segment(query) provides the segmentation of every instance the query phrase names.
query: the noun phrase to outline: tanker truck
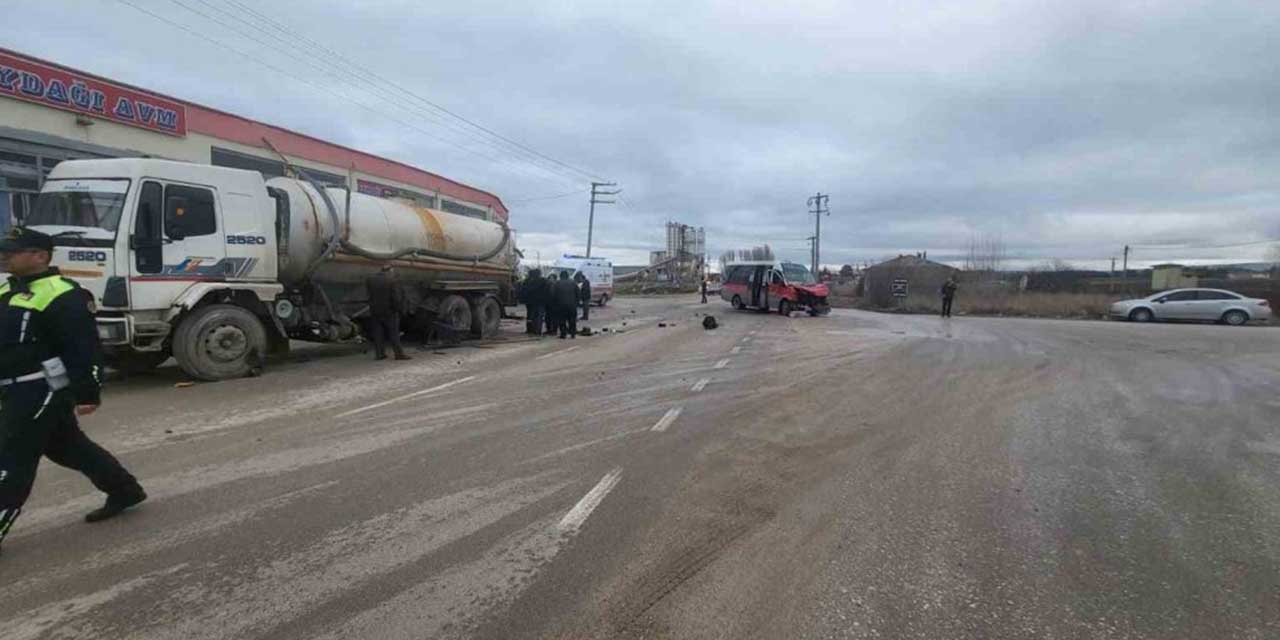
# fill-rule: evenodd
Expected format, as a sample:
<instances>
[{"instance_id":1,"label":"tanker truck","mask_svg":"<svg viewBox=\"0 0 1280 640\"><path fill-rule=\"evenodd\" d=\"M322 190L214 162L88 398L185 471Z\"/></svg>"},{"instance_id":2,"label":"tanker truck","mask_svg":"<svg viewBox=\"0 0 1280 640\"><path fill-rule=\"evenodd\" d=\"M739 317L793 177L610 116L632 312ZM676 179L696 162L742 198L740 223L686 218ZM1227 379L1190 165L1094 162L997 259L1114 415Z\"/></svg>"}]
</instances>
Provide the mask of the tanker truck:
<instances>
[{"instance_id":1,"label":"tanker truck","mask_svg":"<svg viewBox=\"0 0 1280 640\"><path fill-rule=\"evenodd\" d=\"M128 371L147 370L173 356L188 374L203 381L245 376L267 355L287 351L290 340L334 342L357 339L369 314L364 281L386 264L395 266L408 303L403 325L408 330L447 332L451 336L484 338L497 334L505 305L514 304L513 283L518 252L506 221L473 218L320 185L300 170L297 178L263 178L259 172L155 159L65 160L49 176L25 225L55 237L54 264L94 295L98 331L109 365Z\"/></svg>"}]
</instances>

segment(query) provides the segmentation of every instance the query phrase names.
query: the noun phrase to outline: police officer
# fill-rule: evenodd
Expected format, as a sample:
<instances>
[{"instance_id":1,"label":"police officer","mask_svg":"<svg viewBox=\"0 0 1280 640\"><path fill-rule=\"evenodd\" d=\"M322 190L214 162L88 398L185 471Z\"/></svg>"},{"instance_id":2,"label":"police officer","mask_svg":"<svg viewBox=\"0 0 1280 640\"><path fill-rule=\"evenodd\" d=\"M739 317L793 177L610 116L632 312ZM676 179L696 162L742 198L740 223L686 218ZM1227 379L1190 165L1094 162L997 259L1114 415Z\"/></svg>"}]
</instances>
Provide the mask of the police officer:
<instances>
[{"instance_id":1,"label":"police officer","mask_svg":"<svg viewBox=\"0 0 1280 640\"><path fill-rule=\"evenodd\" d=\"M562 317L560 306L556 300L556 283L559 275L552 271L545 277L543 290L544 310L546 326L545 334L554 336L561 331Z\"/></svg>"},{"instance_id":2,"label":"police officer","mask_svg":"<svg viewBox=\"0 0 1280 640\"><path fill-rule=\"evenodd\" d=\"M366 283L370 312L370 321L371 337L374 343L376 361L386 359L386 342L390 342L396 360L408 360L412 358L405 354L401 343L400 316L404 306L403 294L391 264L382 267L379 273L367 278Z\"/></svg>"},{"instance_id":3,"label":"police officer","mask_svg":"<svg viewBox=\"0 0 1280 640\"><path fill-rule=\"evenodd\" d=\"M88 522L106 520L143 501L147 495L134 477L108 452L89 439L80 429L76 416L90 415L99 407L102 363L91 295L49 265L53 248L51 236L28 229L14 228L0 243L0 269L12 275L0 287L0 544L7 535L31 491L41 456L86 475L95 487L107 494L105 505L85 515Z\"/></svg>"}]
</instances>

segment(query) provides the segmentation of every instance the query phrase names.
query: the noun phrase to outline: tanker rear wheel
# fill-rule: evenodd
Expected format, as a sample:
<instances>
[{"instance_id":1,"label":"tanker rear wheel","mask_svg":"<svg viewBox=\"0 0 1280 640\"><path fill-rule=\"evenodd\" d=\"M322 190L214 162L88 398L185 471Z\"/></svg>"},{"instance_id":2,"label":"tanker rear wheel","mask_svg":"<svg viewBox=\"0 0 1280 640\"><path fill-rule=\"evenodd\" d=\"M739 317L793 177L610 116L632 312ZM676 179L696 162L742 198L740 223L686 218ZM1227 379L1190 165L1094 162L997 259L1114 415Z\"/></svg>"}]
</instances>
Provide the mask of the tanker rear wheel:
<instances>
[{"instance_id":1,"label":"tanker rear wheel","mask_svg":"<svg viewBox=\"0 0 1280 640\"><path fill-rule=\"evenodd\" d=\"M436 312L438 321L448 326L459 337L469 334L472 327L472 315L470 306L464 297L455 294L446 296L441 301Z\"/></svg>"},{"instance_id":2,"label":"tanker rear wheel","mask_svg":"<svg viewBox=\"0 0 1280 640\"><path fill-rule=\"evenodd\" d=\"M491 338L497 336L500 330L502 314L502 307L494 297L484 296L473 300L475 304L471 311L471 336L481 338Z\"/></svg>"}]
</instances>

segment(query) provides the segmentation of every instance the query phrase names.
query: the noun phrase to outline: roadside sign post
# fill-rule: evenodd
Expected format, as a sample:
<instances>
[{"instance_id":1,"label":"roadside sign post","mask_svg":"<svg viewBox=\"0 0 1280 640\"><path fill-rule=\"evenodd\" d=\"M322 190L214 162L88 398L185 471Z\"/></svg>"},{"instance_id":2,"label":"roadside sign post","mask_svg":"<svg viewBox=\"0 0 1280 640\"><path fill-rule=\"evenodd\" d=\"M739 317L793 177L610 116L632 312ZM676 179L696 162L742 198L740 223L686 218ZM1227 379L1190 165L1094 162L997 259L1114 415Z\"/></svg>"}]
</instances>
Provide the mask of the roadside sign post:
<instances>
[{"instance_id":1,"label":"roadside sign post","mask_svg":"<svg viewBox=\"0 0 1280 640\"><path fill-rule=\"evenodd\" d=\"M891 293L897 303L900 308L904 300L908 297L909 289L908 279L894 279L891 284Z\"/></svg>"}]
</instances>

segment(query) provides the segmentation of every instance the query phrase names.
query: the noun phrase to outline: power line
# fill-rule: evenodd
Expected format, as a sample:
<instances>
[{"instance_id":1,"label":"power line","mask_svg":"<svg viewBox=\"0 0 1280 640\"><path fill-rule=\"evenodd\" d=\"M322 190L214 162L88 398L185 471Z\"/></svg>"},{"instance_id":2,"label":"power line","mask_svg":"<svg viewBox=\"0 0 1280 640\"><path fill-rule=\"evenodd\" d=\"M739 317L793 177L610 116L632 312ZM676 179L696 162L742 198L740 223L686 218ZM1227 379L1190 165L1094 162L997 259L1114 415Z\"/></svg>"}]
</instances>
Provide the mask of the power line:
<instances>
[{"instance_id":1,"label":"power line","mask_svg":"<svg viewBox=\"0 0 1280 640\"><path fill-rule=\"evenodd\" d=\"M431 116L438 123L464 135L470 135L491 146L559 167L577 174L573 179L593 179L597 176L545 154L464 117L356 63L337 51L300 33L295 32L268 16L237 0L226 0L229 4L267 24L277 31L292 39L300 40L312 48L312 52L318 51L350 70L354 70L355 79L371 86L380 88L368 78L373 78L437 112L455 119L488 136L480 136L471 131L459 128L439 119L436 113L427 114L417 107L420 113ZM240 22L256 29L269 37L279 40L279 36L274 36L255 22L247 20L231 12L213 6L206 0L198 0L201 4L214 8ZM305 48L289 42L290 46L303 50ZM530 162L540 166L544 163Z\"/></svg>"},{"instance_id":2,"label":"power line","mask_svg":"<svg viewBox=\"0 0 1280 640\"><path fill-rule=\"evenodd\" d=\"M284 69L202 33L188 26L139 6L129 0L117 0L117 1L172 27L199 38L286 77L334 97L351 102L365 110L389 119L407 128L418 132L428 137L453 146L461 150L498 164L507 164L511 168L532 177L539 177L527 172L521 167L466 147L428 131L369 105L353 97L305 78L300 77Z\"/></svg>"},{"instance_id":3,"label":"power line","mask_svg":"<svg viewBox=\"0 0 1280 640\"><path fill-rule=\"evenodd\" d=\"M284 55L340 82L349 77L368 83L360 74L320 65L307 56L305 50L301 56L246 32L218 18L203 12L179 0L170 0L171 3L193 14L216 24L239 36ZM355 97L342 93L341 97L427 136L478 156L494 163L507 165L531 177L539 177L519 167L512 158L492 156L439 136L384 111L363 103ZM435 115L413 107L406 108L402 100L370 83L374 91L391 105L403 109L413 115L425 116L443 125L448 125ZM234 20L265 33L258 25L210 4L204 0L197 0L204 5L229 16ZM297 80L302 80L282 70L272 67L259 59L245 54L226 44L202 35L207 40L290 76ZM572 183L581 180L576 177L568 177L561 172L549 169L538 164L526 162L534 168ZM277 42L285 42L270 34L265 34ZM448 127L457 132L467 134L455 127ZM332 94L337 90L321 88ZM141 9L130 2L124 2L135 8ZM151 12L145 12L155 17L160 18Z\"/></svg>"},{"instance_id":4,"label":"power line","mask_svg":"<svg viewBox=\"0 0 1280 640\"><path fill-rule=\"evenodd\" d=\"M544 196L513 200L508 200L508 204L519 204L540 201L558 199L588 192L591 189L581 189L579 190L553 195Z\"/></svg>"}]
</instances>

